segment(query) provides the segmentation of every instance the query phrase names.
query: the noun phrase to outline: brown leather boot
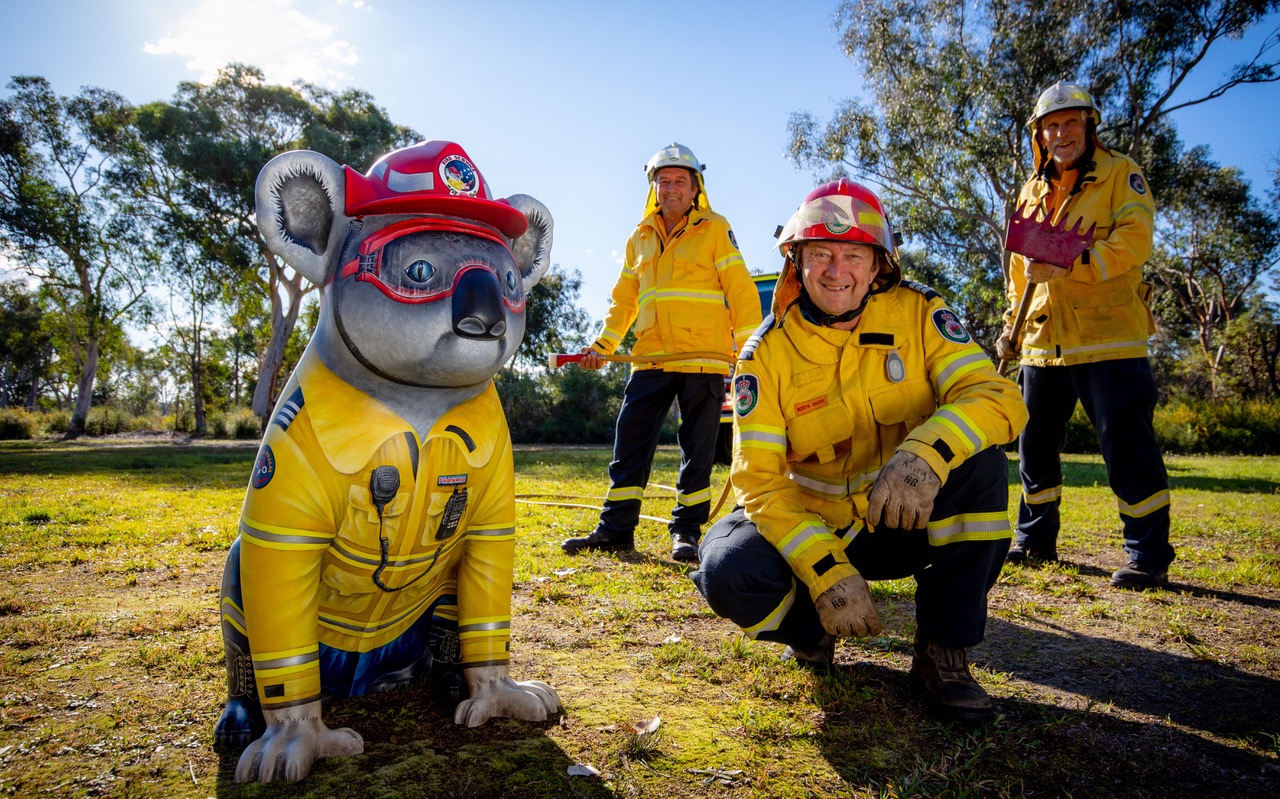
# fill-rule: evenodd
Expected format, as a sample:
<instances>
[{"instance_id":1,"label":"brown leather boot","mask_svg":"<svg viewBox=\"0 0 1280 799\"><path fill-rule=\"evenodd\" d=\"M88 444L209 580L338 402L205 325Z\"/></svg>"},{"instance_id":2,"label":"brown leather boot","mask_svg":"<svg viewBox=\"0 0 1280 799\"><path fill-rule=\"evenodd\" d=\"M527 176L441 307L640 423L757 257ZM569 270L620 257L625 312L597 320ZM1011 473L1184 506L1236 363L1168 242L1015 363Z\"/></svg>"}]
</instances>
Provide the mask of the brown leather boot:
<instances>
[{"instance_id":1,"label":"brown leather boot","mask_svg":"<svg viewBox=\"0 0 1280 799\"><path fill-rule=\"evenodd\" d=\"M981 723L994 719L995 713L990 697L971 675L967 661L967 652L964 648L950 647L931 641L925 641L917 631L910 676L932 710L951 720L967 723Z\"/></svg>"},{"instance_id":2,"label":"brown leather boot","mask_svg":"<svg viewBox=\"0 0 1280 799\"><path fill-rule=\"evenodd\" d=\"M818 670L824 670L830 667L834 661L836 638L828 634L824 634L813 646L805 647L787 646L779 657L782 662L794 661L807 668Z\"/></svg>"}]
</instances>

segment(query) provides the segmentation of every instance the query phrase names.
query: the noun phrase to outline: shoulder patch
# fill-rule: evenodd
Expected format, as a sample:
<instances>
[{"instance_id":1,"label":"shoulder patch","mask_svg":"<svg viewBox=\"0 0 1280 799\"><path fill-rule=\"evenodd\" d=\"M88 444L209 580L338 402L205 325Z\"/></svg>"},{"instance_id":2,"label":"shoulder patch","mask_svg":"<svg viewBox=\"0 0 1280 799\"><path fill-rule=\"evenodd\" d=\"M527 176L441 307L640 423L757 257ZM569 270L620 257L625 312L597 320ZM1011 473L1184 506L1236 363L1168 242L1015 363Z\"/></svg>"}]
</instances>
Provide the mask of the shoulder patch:
<instances>
[{"instance_id":1,"label":"shoulder patch","mask_svg":"<svg viewBox=\"0 0 1280 799\"><path fill-rule=\"evenodd\" d=\"M302 390L299 386L280 407L271 422L279 426L283 430L287 431L290 425L305 404Z\"/></svg>"},{"instance_id":2,"label":"shoulder patch","mask_svg":"<svg viewBox=\"0 0 1280 799\"><path fill-rule=\"evenodd\" d=\"M931 318L934 325L943 338L956 343L962 344L970 342L971 338L967 331L953 311L944 307L933 311Z\"/></svg>"},{"instance_id":3,"label":"shoulder patch","mask_svg":"<svg viewBox=\"0 0 1280 799\"><path fill-rule=\"evenodd\" d=\"M272 479L276 470L276 460L270 446L264 444L261 449L254 465L251 477L251 484L254 489L260 489L266 486Z\"/></svg>"},{"instance_id":4,"label":"shoulder patch","mask_svg":"<svg viewBox=\"0 0 1280 799\"><path fill-rule=\"evenodd\" d=\"M775 318L771 312L764 319L762 323L752 335L748 339L739 355L739 360L743 360L748 361L753 360L755 351L760 344L764 335L774 326Z\"/></svg>"},{"instance_id":5,"label":"shoulder patch","mask_svg":"<svg viewBox=\"0 0 1280 799\"><path fill-rule=\"evenodd\" d=\"M1144 178L1139 172L1132 172L1129 177L1129 184L1133 191L1140 195L1146 195L1147 190Z\"/></svg>"},{"instance_id":6,"label":"shoulder patch","mask_svg":"<svg viewBox=\"0 0 1280 799\"><path fill-rule=\"evenodd\" d=\"M750 374L742 374L735 377L733 381L734 411L738 417L745 417L757 406L759 398L759 384L757 376Z\"/></svg>"},{"instance_id":7,"label":"shoulder patch","mask_svg":"<svg viewBox=\"0 0 1280 799\"><path fill-rule=\"evenodd\" d=\"M901 286L918 292L924 295L928 300L932 300L940 296L938 292L930 287L913 281L903 280L900 284Z\"/></svg>"},{"instance_id":8,"label":"shoulder patch","mask_svg":"<svg viewBox=\"0 0 1280 799\"><path fill-rule=\"evenodd\" d=\"M731 243L735 249L740 249L733 232L730 228L727 232L728 237Z\"/></svg>"}]
</instances>

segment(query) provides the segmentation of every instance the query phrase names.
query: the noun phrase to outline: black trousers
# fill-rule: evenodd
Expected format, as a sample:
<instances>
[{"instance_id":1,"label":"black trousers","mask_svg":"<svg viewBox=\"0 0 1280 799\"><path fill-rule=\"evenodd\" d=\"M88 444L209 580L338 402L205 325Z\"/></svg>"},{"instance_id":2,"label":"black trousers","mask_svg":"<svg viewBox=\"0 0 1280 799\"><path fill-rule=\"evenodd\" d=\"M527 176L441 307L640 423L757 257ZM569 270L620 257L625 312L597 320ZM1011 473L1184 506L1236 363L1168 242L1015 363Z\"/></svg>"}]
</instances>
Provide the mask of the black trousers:
<instances>
[{"instance_id":1,"label":"black trousers","mask_svg":"<svg viewBox=\"0 0 1280 799\"><path fill-rule=\"evenodd\" d=\"M1017 540L1034 550L1055 550L1060 526L1060 509L1063 481L1060 453L1065 445L1067 424L1078 400L1096 429L1111 488L1118 500L1118 511L1123 530L1124 548L1130 559L1162 571L1176 558L1169 541L1170 502L1168 478L1152 423L1158 391L1147 358L1135 358L1059 367L1021 367L1022 392L1031 417L1019 440L1020 470L1023 492L1019 505Z\"/></svg>"},{"instance_id":2,"label":"black trousers","mask_svg":"<svg viewBox=\"0 0 1280 799\"><path fill-rule=\"evenodd\" d=\"M936 498L930 522L949 523L953 534L946 537L941 523L928 530L877 529L874 533L864 530L848 539L845 549L849 562L867 581L915 577L917 628L925 638L951 647L970 647L984 640L988 593L998 578L1009 544L1007 460L1001 448L991 447L968 460L952 472ZM710 528L700 546L700 568L690 576L714 612L749 631L786 608L778 622L754 633L754 637L802 647L812 646L825 634L807 587L800 582L780 554L739 508ZM981 518L979 534L955 533L956 519Z\"/></svg>"},{"instance_id":3,"label":"black trousers","mask_svg":"<svg viewBox=\"0 0 1280 799\"><path fill-rule=\"evenodd\" d=\"M681 465L677 482L677 502L672 511L671 532L686 532L697 538L709 515L711 498L710 483L716 437L724 394L724 376L715 374L666 372L653 369L634 372L628 380L616 426L613 459L609 467L610 489L600 517L600 527L611 535L631 534L639 521L643 491L648 482L661 429L673 401L678 402L680 421L677 437L681 455Z\"/></svg>"}]
</instances>

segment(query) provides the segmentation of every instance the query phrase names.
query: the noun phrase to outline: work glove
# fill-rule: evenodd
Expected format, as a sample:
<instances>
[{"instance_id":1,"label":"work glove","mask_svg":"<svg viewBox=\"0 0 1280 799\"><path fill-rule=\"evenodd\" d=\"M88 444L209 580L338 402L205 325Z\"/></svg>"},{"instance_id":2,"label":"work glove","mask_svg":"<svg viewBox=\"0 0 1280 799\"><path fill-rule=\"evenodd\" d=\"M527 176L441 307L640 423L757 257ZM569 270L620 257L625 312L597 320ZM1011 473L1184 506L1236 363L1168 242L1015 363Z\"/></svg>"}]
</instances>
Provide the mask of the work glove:
<instances>
[{"instance_id":1,"label":"work glove","mask_svg":"<svg viewBox=\"0 0 1280 799\"><path fill-rule=\"evenodd\" d=\"M1015 345L1012 339L1012 331L1009 329L1005 329L996 342L996 353L999 360L1004 361L1014 361L1021 351Z\"/></svg>"},{"instance_id":2,"label":"work glove","mask_svg":"<svg viewBox=\"0 0 1280 799\"><path fill-rule=\"evenodd\" d=\"M855 574L844 578L818 596L814 602L821 623L826 632L834 636L861 638L879 634L882 626L867 584L861 576Z\"/></svg>"},{"instance_id":3,"label":"work glove","mask_svg":"<svg viewBox=\"0 0 1280 799\"><path fill-rule=\"evenodd\" d=\"M882 469L868 497L868 521L873 528L880 525L882 519L886 527L898 529L924 529L929 519L937 493L941 486L941 480L925 460L914 454L900 449Z\"/></svg>"},{"instance_id":4,"label":"work glove","mask_svg":"<svg viewBox=\"0 0 1280 799\"><path fill-rule=\"evenodd\" d=\"M1068 269L1060 267L1042 261L1028 260L1025 270L1025 276L1028 283L1045 283L1062 278L1068 274Z\"/></svg>"}]
</instances>

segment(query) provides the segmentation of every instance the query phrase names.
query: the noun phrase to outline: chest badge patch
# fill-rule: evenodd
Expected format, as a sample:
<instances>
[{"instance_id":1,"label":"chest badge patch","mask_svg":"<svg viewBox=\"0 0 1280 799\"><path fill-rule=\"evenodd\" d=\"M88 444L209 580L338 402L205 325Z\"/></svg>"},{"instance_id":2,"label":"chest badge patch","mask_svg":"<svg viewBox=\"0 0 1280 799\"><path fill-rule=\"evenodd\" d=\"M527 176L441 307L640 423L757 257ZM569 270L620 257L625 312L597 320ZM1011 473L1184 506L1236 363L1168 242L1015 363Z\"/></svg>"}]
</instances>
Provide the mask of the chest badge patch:
<instances>
[{"instance_id":1,"label":"chest badge patch","mask_svg":"<svg viewBox=\"0 0 1280 799\"><path fill-rule=\"evenodd\" d=\"M905 378L905 366L902 359L897 351L890 351L887 357L886 364L886 376L889 381L893 383L897 383L902 382Z\"/></svg>"},{"instance_id":2,"label":"chest badge patch","mask_svg":"<svg viewBox=\"0 0 1280 799\"><path fill-rule=\"evenodd\" d=\"M1137 173L1131 173L1129 179L1129 183L1132 189L1140 195L1144 195L1148 192L1143 177Z\"/></svg>"},{"instance_id":3,"label":"chest badge patch","mask_svg":"<svg viewBox=\"0 0 1280 799\"><path fill-rule=\"evenodd\" d=\"M796 416L800 416L828 405L828 396L823 396L817 398L811 399L795 404L794 408Z\"/></svg>"},{"instance_id":4,"label":"chest badge patch","mask_svg":"<svg viewBox=\"0 0 1280 799\"><path fill-rule=\"evenodd\" d=\"M759 398L758 380L757 376L750 374L744 374L734 378L734 411L740 417L745 417L757 406Z\"/></svg>"},{"instance_id":5,"label":"chest badge patch","mask_svg":"<svg viewBox=\"0 0 1280 799\"><path fill-rule=\"evenodd\" d=\"M939 332L945 339L957 343L968 343L971 339L969 334L952 310L945 308L940 308L932 313L932 321Z\"/></svg>"},{"instance_id":6,"label":"chest badge patch","mask_svg":"<svg viewBox=\"0 0 1280 799\"><path fill-rule=\"evenodd\" d=\"M266 486L272 479L276 470L276 461L274 454L269 445L264 445L261 450L254 465L251 477L251 485L256 489L260 489Z\"/></svg>"}]
</instances>

